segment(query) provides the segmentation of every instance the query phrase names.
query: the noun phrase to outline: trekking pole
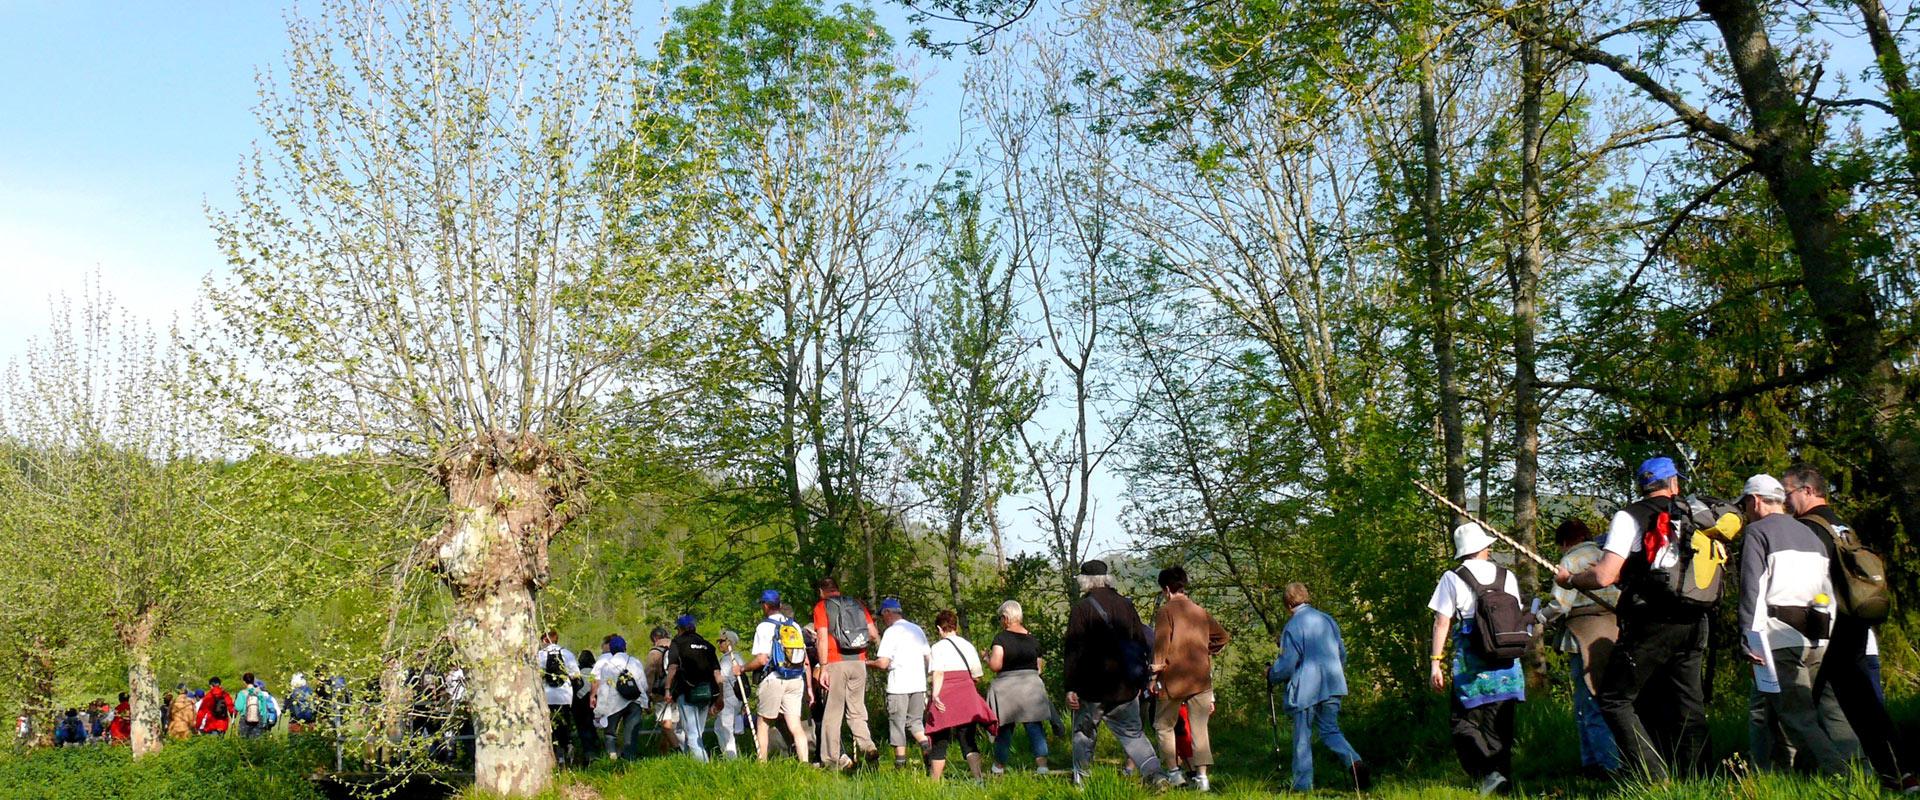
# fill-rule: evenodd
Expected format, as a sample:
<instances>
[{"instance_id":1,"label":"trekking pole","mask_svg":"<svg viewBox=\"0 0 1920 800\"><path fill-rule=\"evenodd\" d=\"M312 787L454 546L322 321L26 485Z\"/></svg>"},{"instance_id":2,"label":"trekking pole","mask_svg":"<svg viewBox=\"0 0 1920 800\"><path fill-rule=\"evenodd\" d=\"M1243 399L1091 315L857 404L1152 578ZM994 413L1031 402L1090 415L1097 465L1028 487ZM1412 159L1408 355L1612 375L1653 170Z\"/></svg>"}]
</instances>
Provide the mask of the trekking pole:
<instances>
[{"instance_id":1,"label":"trekking pole","mask_svg":"<svg viewBox=\"0 0 1920 800\"><path fill-rule=\"evenodd\" d=\"M1456 504L1424 483L1416 479L1411 482L1418 488L1459 515L1478 525L1492 535L1511 546L1518 552L1551 572L1559 569L1558 564L1550 560ZM1589 590L1569 586L1596 604L1610 612L1617 612L1617 608L1612 604L1602 599Z\"/></svg>"},{"instance_id":2,"label":"trekking pole","mask_svg":"<svg viewBox=\"0 0 1920 800\"><path fill-rule=\"evenodd\" d=\"M1274 685L1270 682L1266 686L1266 691L1269 707L1269 722L1270 740L1272 744L1272 752L1276 761L1276 769L1287 763L1283 757L1284 753L1281 747L1277 719L1277 710L1274 692Z\"/></svg>"},{"instance_id":3,"label":"trekking pole","mask_svg":"<svg viewBox=\"0 0 1920 800\"><path fill-rule=\"evenodd\" d=\"M741 699L742 716L754 746L756 755L760 752L760 738L757 730L758 724L758 714L753 712L749 706L749 697L744 685L749 678L745 675L739 675L734 682L735 692Z\"/></svg>"}]
</instances>

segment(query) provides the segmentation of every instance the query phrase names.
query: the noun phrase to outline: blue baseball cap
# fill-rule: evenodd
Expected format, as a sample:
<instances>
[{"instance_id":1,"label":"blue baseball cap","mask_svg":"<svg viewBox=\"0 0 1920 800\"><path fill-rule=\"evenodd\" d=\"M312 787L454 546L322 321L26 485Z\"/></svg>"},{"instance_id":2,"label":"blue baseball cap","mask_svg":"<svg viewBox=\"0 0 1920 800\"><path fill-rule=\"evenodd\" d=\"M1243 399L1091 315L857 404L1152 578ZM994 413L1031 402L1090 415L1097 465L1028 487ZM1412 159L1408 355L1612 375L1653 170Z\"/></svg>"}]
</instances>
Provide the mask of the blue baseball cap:
<instances>
[{"instance_id":1,"label":"blue baseball cap","mask_svg":"<svg viewBox=\"0 0 1920 800\"><path fill-rule=\"evenodd\" d=\"M621 653L626 651L627 645L623 637L616 635L612 635L607 639L606 644L609 653Z\"/></svg>"},{"instance_id":2,"label":"blue baseball cap","mask_svg":"<svg viewBox=\"0 0 1920 800\"><path fill-rule=\"evenodd\" d=\"M879 606L879 610L883 612L892 611L898 613L904 613L903 605L897 597L887 597L882 600Z\"/></svg>"},{"instance_id":3,"label":"blue baseball cap","mask_svg":"<svg viewBox=\"0 0 1920 800\"><path fill-rule=\"evenodd\" d=\"M774 605L780 603L781 599L781 594L776 590L768 589L763 591L760 597L760 602L763 604Z\"/></svg>"},{"instance_id":4,"label":"blue baseball cap","mask_svg":"<svg viewBox=\"0 0 1920 800\"><path fill-rule=\"evenodd\" d=\"M676 627L689 630L696 628L696 620L693 614L683 614L676 619Z\"/></svg>"},{"instance_id":5,"label":"blue baseball cap","mask_svg":"<svg viewBox=\"0 0 1920 800\"><path fill-rule=\"evenodd\" d=\"M1657 456L1647 460L1641 464L1637 472L1640 488L1644 489L1654 484L1680 475L1672 459L1665 456Z\"/></svg>"}]
</instances>

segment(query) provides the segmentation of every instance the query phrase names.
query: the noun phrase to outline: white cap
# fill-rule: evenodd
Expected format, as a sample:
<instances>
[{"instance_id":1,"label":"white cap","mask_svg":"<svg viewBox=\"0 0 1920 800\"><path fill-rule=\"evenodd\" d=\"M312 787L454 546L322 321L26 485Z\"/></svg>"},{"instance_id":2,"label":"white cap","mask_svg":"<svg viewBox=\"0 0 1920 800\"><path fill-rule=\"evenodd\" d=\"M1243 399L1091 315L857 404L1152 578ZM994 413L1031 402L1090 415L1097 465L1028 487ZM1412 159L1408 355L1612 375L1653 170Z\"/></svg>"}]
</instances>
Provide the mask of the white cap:
<instances>
[{"instance_id":1,"label":"white cap","mask_svg":"<svg viewBox=\"0 0 1920 800\"><path fill-rule=\"evenodd\" d=\"M1758 474L1747 479L1742 492L1743 496L1750 495L1776 502L1785 502L1786 492L1780 481L1770 475L1764 474Z\"/></svg>"},{"instance_id":2,"label":"white cap","mask_svg":"<svg viewBox=\"0 0 1920 800\"><path fill-rule=\"evenodd\" d=\"M1495 545L1496 539L1476 522L1467 522L1455 528L1453 532L1456 559L1463 559Z\"/></svg>"}]
</instances>

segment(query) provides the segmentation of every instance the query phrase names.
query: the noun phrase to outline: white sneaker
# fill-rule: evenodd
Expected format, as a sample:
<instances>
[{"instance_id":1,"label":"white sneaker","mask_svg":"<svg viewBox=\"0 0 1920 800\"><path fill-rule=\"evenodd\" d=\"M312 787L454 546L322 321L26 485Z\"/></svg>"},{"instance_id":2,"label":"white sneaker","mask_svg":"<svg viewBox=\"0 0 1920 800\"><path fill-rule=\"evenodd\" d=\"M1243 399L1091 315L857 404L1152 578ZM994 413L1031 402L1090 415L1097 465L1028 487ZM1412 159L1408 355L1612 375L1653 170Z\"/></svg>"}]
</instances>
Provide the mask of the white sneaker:
<instances>
[{"instance_id":1,"label":"white sneaker","mask_svg":"<svg viewBox=\"0 0 1920 800\"><path fill-rule=\"evenodd\" d=\"M1496 772L1488 775L1483 781L1479 789L1479 793L1484 796L1502 792L1507 787L1508 779L1500 773Z\"/></svg>"},{"instance_id":2,"label":"white sneaker","mask_svg":"<svg viewBox=\"0 0 1920 800\"><path fill-rule=\"evenodd\" d=\"M1210 792L1210 775L1203 773L1195 776L1193 784L1193 788L1199 792Z\"/></svg>"},{"instance_id":3,"label":"white sneaker","mask_svg":"<svg viewBox=\"0 0 1920 800\"><path fill-rule=\"evenodd\" d=\"M1034 771L1033 774L1037 776L1046 776L1052 774L1049 768L1045 766L1037 766Z\"/></svg>"},{"instance_id":4,"label":"white sneaker","mask_svg":"<svg viewBox=\"0 0 1920 800\"><path fill-rule=\"evenodd\" d=\"M991 774L995 776L1002 776L1006 774L1006 770L1004 766L999 764L994 764L991 769Z\"/></svg>"}]
</instances>

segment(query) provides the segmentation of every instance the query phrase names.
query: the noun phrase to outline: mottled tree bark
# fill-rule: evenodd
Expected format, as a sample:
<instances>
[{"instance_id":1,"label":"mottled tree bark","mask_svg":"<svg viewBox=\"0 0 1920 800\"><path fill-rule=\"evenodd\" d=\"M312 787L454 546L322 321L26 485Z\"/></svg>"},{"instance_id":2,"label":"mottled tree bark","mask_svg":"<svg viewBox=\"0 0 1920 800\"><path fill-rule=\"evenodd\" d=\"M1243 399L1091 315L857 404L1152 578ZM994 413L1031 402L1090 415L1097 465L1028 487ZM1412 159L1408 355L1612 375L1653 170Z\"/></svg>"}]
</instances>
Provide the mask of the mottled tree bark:
<instances>
[{"instance_id":1,"label":"mottled tree bark","mask_svg":"<svg viewBox=\"0 0 1920 800\"><path fill-rule=\"evenodd\" d=\"M440 473L450 506L449 522L431 543L439 573L453 594L454 618L450 633L457 653L467 672L467 700L476 733L475 787L494 794L517 797L535 795L550 786L554 764L549 720L532 659L536 643L535 598L548 579L548 545L553 534L577 511L568 503L579 478L571 462L534 437L493 432L459 447L444 459Z\"/></svg>"},{"instance_id":2,"label":"mottled tree bark","mask_svg":"<svg viewBox=\"0 0 1920 800\"><path fill-rule=\"evenodd\" d=\"M161 723L162 701L157 677L152 667L153 641L158 623L158 614L149 608L134 624L121 627L121 642L131 660L128 672L131 752L136 759L159 751L164 745L164 733Z\"/></svg>"}]
</instances>

